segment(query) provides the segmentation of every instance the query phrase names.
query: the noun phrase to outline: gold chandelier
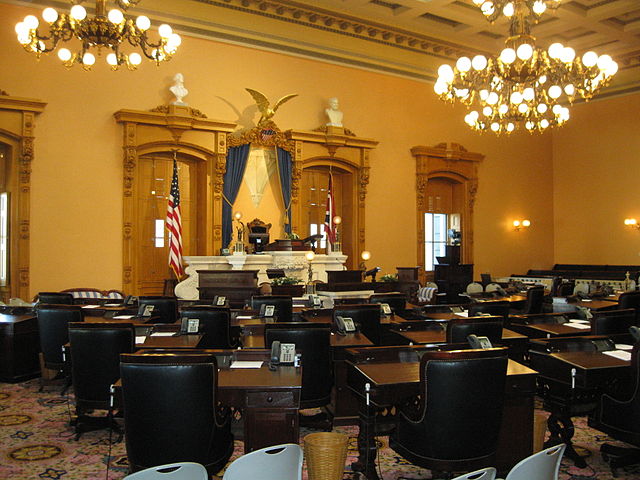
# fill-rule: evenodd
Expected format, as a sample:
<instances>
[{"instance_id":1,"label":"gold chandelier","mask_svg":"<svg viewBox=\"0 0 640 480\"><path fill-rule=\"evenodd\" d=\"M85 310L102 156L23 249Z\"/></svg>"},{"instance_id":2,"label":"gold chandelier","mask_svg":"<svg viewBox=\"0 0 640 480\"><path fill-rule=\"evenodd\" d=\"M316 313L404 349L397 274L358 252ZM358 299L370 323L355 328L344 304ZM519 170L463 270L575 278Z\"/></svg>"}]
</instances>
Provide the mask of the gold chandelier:
<instances>
[{"instance_id":1,"label":"gold chandelier","mask_svg":"<svg viewBox=\"0 0 640 480\"><path fill-rule=\"evenodd\" d=\"M462 103L473 108L465 117L465 122L474 130L510 133L520 126L531 132L543 131L550 127L564 124L569 118L569 109L564 105L571 104L577 98L589 99L610 82L619 67L608 55L598 55L591 51L579 58L571 47L566 47L559 43L553 43L546 51L535 46L535 39L530 32L531 15L526 0L512 0L510 36L505 43L505 47L497 58L478 55L470 59L464 56L458 59L454 68L444 63L438 70L438 79L433 89L442 100Z\"/></svg>"},{"instance_id":2,"label":"gold chandelier","mask_svg":"<svg viewBox=\"0 0 640 480\"><path fill-rule=\"evenodd\" d=\"M95 16L88 16L84 7L77 3L72 5L69 14L59 14L54 8L45 8L42 13L42 18L48 26L48 33L43 33L39 30L40 22L36 16L28 15L15 28L18 40L28 52L32 52L39 58L41 54L53 51L60 42L67 42L77 39L80 43L74 52L67 48L59 48L58 56L65 66L70 67L77 63L81 64L88 71L97 59L91 51L95 46L98 55L102 55L102 49L109 51L105 61L116 71L120 65L126 65L128 69L133 70L142 62L142 56L136 51L126 53L120 48L127 43L133 47L138 47L143 55L157 64L171 59L181 42L180 35L173 33L169 25L163 24L158 27L159 40L153 44L147 36L151 23L147 16L139 16L135 19L125 17L122 11L133 5L137 4L139 0L116 0L121 10L114 8L106 12L106 0L95 0Z\"/></svg>"}]
</instances>

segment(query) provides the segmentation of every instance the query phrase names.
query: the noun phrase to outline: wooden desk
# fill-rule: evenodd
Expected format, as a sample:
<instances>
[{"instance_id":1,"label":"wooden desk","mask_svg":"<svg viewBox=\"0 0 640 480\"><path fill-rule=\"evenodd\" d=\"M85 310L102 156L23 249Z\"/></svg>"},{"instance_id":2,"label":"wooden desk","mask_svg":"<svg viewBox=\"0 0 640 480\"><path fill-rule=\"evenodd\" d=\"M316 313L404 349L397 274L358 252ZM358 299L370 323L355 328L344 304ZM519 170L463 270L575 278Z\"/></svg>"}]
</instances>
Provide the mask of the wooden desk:
<instances>
[{"instance_id":1,"label":"wooden desk","mask_svg":"<svg viewBox=\"0 0 640 480\"><path fill-rule=\"evenodd\" d=\"M616 301L612 301L608 299L603 298L601 299L583 299L576 302L572 302L568 304L587 308L595 311L602 310L614 310L618 308L618 305Z\"/></svg>"},{"instance_id":2,"label":"wooden desk","mask_svg":"<svg viewBox=\"0 0 640 480\"><path fill-rule=\"evenodd\" d=\"M530 338L548 338L560 336L576 336L591 335L591 329L582 329L569 326L568 322L563 324L555 324L551 323L547 324L530 324L526 325L518 324L512 324L511 327Z\"/></svg>"},{"instance_id":3,"label":"wooden desk","mask_svg":"<svg viewBox=\"0 0 640 480\"><path fill-rule=\"evenodd\" d=\"M424 350L424 347L375 347L347 350L348 369L348 384L359 400L359 422L360 426L358 440L359 460L351 466L354 470L362 472L370 480L379 480L375 467L375 460L377 453L374 439L376 419L376 410L399 404L406 398L419 394L419 363L414 352ZM516 362L509 360L507 375L505 403L495 466L502 470L508 470L519 461L532 454L533 419L536 372ZM414 361L399 361L390 359L399 356L402 352L416 357ZM367 405L365 395L365 386L368 382L371 386L370 393L371 404Z\"/></svg>"},{"instance_id":4,"label":"wooden desk","mask_svg":"<svg viewBox=\"0 0 640 480\"><path fill-rule=\"evenodd\" d=\"M40 368L38 355L40 350L37 319L35 314L16 315L0 314L0 381L9 382L16 382L37 376L40 372Z\"/></svg>"},{"instance_id":5,"label":"wooden desk","mask_svg":"<svg viewBox=\"0 0 640 480\"><path fill-rule=\"evenodd\" d=\"M155 336L151 335L146 337L143 343L136 343L136 347L140 349L169 349L173 350L190 349L196 349L204 336L200 334L194 334L175 336Z\"/></svg>"}]
</instances>

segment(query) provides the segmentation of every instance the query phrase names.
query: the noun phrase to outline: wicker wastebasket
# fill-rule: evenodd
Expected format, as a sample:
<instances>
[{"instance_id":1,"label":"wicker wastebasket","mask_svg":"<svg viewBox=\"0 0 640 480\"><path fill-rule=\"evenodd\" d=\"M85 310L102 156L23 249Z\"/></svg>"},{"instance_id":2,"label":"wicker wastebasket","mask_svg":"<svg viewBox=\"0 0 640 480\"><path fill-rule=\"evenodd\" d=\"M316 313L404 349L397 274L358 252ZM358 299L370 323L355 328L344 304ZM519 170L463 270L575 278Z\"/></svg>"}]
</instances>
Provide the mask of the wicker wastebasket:
<instances>
[{"instance_id":1,"label":"wicker wastebasket","mask_svg":"<svg viewBox=\"0 0 640 480\"><path fill-rule=\"evenodd\" d=\"M349 437L343 434L330 432L321 432L307 435L304 439L304 454L307 464L308 480L342 480L346 459Z\"/></svg>"}]
</instances>

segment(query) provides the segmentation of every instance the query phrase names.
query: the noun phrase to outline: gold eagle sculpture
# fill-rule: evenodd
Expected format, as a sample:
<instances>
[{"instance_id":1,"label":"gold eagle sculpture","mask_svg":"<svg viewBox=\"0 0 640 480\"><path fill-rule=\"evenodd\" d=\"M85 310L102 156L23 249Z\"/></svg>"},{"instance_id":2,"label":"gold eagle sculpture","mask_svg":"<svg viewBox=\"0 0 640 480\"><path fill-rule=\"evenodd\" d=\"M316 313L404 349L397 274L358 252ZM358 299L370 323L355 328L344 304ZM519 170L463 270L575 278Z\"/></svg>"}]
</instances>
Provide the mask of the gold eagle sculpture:
<instances>
[{"instance_id":1,"label":"gold eagle sculpture","mask_svg":"<svg viewBox=\"0 0 640 480\"><path fill-rule=\"evenodd\" d=\"M289 94L282 97L271 107L269 101L264 94L255 90L248 88L246 89L254 99L261 114L261 116L258 122L257 126L261 126L272 118L280 105L299 95L297 94Z\"/></svg>"}]
</instances>

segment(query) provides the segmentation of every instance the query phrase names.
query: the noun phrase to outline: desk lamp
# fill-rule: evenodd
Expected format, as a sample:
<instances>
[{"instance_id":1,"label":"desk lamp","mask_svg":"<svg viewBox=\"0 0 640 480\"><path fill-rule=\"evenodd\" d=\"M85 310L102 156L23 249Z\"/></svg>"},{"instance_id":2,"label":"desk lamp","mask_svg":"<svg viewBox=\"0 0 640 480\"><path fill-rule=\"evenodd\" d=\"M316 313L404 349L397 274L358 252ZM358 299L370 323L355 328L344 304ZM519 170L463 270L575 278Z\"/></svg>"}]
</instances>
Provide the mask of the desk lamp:
<instances>
[{"instance_id":1,"label":"desk lamp","mask_svg":"<svg viewBox=\"0 0 640 480\"><path fill-rule=\"evenodd\" d=\"M341 244L339 230L339 226L342 222L342 218L338 215L337 215L333 217L333 223L335 226L335 241L333 247L333 251L336 252L341 252Z\"/></svg>"},{"instance_id":2,"label":"desk lamp","mask_svg":"<svg viewBox=\"0 0 640 480\"><path fill-rule=\"evenodd\" d=\"M240 226L236 227L237 231L237 237L234 249L234 255L245 255L243 236L244 237L245 226L243 222L241 222L242 214L239 210L234 214L234 218Z\"/></svg>"},{"instance_id":3,"label":"desk lamp","mask_svg":"<svg viewBox=\"0 0 640 480\"><path fill-rule=\"evenodd\" d=\"M315 253L312 251L308 251L305 255L306 260L308 261L308 268L307 291L308 294L315 294L315 286L313 283L313 277L312 262L315 257Z\"/></svg>"},{"instance_id":4,"label":"desk lamp","mask_svg":"<svg viewBox=\"0 0 640 480\"><path fill-rule=\"evenodd\" d=\"M371 257L371 255L369 251L365 250L361 252L361 257L362 261L360 263L359 268L362 270L366 270L366 261L370 259Z\"/></svg>"}]
</instances>

